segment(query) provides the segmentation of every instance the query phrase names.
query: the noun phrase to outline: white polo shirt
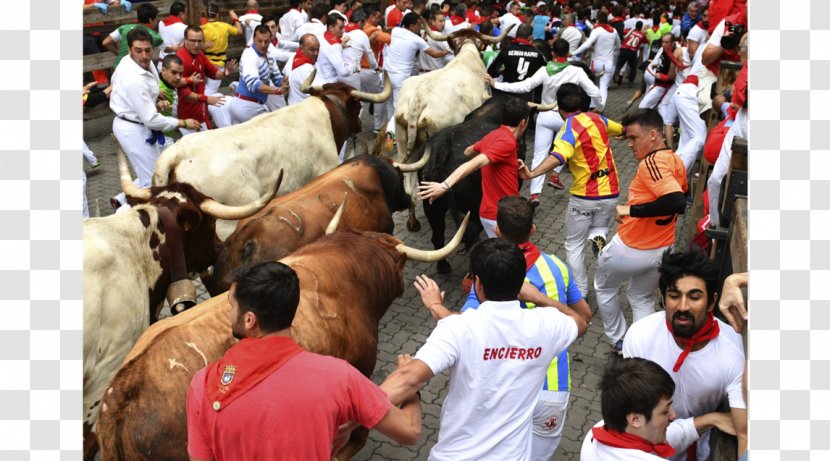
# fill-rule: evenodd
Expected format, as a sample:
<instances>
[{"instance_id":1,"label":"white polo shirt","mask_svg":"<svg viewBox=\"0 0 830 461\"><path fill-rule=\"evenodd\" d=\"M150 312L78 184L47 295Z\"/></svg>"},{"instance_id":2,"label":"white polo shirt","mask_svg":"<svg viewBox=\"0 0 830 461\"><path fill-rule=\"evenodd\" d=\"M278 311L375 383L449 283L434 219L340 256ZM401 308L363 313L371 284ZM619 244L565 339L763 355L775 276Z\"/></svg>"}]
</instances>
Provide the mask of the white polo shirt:
<instances>
[{"instance_id":1,"label":"white polo shirt","mask_svg":"<svg viewBox=\"0 0 830 461\"><path fill-rule=\"evenodd\" d=\"M175 54L175 52L167 53L163 50L167 47L173 46L180 44L184 41L184 32L188 25L182 22L177 22L166 26L162 20L158 23L159 34L163 40L163 43L159 50L159 61L163 60L166 55L171 54Z\"/></svg>"},{"instance_id":2,"label":"white polo shirt","mask_svg":"<svg viewBox=\"0 0 830 461\"><path fill-rule=\"evenodd\" d=\"M292 41L297 41L300 37L295 37L295 33L298 27L302 25L305 21L303 18L303 12L296 8L292 8L280 18L279 25L280 33Z\"/></svg>"},{"instance_id":3,"label":"white polo shirt","mask_svg":"<svg viewBox=\"0 0 830 461\"><path fill-rule=\"evenodd\" d=\"M588 431L583 440L579 461L655 461L664 459L654 454L634 449L617 448L606 445L594 440L592 430ZM666 432L666 442L678 451L685 451L686 448L699 439L698 434L694 426L693 418L674 420L668 427ZM593 426L600 427L605 424L602 420Z\"/></svg>"},{"instance_id":4,"label":"white polo shirt","mask_svg":"<svg viewBox=\"0 0 830 461\"><path fill-rule=\"evenodd\" d=\"M521 20L516 16L511 13L506 13L500 17L500 28L502 31L511 25L515 24L515 27L507 34L511 38L515 38L518 27L521 25Z\"/></svg>"},{"instance_id":5,"label":"white polo shirt","mask_svg":"<svg viewBox=\"0 0 830 461\"><path fill-rule=\"evenodd\" d=\"M424 362L436 374L449 369L449 390L442 407L438 442L429 454L429 461L466 459L485 460L529 460L531 454L532 430L532 414L550 361L576 339L578 333L576 321L552 308L522 309L518 301L499 302L485 301L479 308L442 319L414 357Z\"/></svg>"}]
</instances>

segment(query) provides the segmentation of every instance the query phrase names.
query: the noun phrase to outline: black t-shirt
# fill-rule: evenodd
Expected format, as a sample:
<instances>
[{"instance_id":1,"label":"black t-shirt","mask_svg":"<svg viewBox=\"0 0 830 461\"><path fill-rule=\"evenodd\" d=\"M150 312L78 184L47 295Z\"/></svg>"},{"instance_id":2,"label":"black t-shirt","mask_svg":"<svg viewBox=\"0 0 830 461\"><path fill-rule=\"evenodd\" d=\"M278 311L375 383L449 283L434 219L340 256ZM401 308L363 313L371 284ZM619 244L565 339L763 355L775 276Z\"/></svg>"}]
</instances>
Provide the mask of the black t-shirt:
<instances>
[{"instance_id":1,"label":"black t-shirt","mask_svg":"<svg viewBox=\"0 0 830 461\"><path fill-rule=\"evenodd\" d=\"M488 73L495 78L502 74L504 82L511 83L521 81L533 75L539 68L543 67L546 63L543 53L532 45L516 43L512 43L500 52L490 65L488 69Z\"/></svg>"}]
</instances>

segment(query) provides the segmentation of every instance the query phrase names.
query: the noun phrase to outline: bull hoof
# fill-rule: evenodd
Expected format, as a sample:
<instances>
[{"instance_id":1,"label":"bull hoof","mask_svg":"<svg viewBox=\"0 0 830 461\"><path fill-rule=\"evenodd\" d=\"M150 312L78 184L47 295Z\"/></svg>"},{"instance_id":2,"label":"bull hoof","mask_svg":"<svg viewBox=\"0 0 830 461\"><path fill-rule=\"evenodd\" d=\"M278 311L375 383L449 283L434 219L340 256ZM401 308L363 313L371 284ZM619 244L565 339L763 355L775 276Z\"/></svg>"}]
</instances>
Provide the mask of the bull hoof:
<instances>
[{"instance_id":1,"label":"bull hoof","mask_svg":"<svg viewBox=\"0 0 830 461\"><path fill-rule=\"evenodd\" d=\"M447 274L451 272L452 268L450 264L445 260L440 260L437 264L437 272L440 274Z\"/></svg>"},{"instance_id":2,"label":"bull hoof","mask_svg":"<svg viewBox=\"0 0 830 461\"><path fill-rule=\"evenodd\" d=\"M420 222L416 219L412 219L407 221L407 230L411 232L416 232L420 230L421 226Z\"/></svg>"}]
</instances>

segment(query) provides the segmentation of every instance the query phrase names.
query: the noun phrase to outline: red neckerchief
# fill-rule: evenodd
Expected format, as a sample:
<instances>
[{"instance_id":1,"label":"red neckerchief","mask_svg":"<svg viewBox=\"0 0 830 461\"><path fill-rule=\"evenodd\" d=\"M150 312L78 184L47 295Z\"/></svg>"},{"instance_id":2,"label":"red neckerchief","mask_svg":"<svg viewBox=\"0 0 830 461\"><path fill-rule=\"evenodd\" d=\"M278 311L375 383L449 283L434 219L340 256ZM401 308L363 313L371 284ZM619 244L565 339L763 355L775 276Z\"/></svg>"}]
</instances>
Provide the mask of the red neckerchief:
<instances>
[{"instance_id":1,"label":"red neckerchief","mask_svg":"<svg viewBox=\"0 0 830 461\"><path fill-rule=\"evenodd\" d=\"M529 271L534 265L541 255L539 248L529 241L517 245L523 252L524 256L526 260L526 271Z\"/></svg>"},{"instance_id":2,"label":"red neckerchief","mask_svg":"<svg viewBox=\"0 0 830 461\"><path fill-rule=\"evenodd\" d=\"M661 458L667 459L674 455L676 450L667 443L654 444L636 435L628 433L623 433L613 430L609 430L603 427L594 427L592 430L593 439L605 445L617 448L632 449L640 450L647 453L655 453Z\"/></svg>"},{"instance_id":3,"label":"red neckerchief","mask_svg":"<svg viewBox=\"0 0 830 461\"><path fill-rule=\"evenodd\" d=\"M718 336L719 332L719 324L714 320L713 312L708 312L706 323L690 338L679 338L675 336L671 323L668 319L666 319L667 327L672 334L683 346L683 351L678 358L674 366L673 371L677 373L683 363L696 344L712 339Z\"/></svg>"},{"instance_id":4,"label":"red neckerchief","mask_svg":"<svg viewBox=\"0 0 830 461\"><path fill-rule=\"evenodd\" d=\"M268 336L261 338L245 338L228 350L220 360L208 366L205 377L205 390L208 401L214 405L217 401L221 405L216 410L226 408L230 403L282 367L285 363L303 350L292 338L284 336Z\"/></svg>"},{"instance_id":5,"label":"red neckerchief","mask_svg":"<svg viewBox=\"0 0 830 461\"><path fill-rule=\"evenodd\" d=\"M271 44L272 43L276 48L278 45L278 38L275 36L272 40Z\"/></svg>"},{"instance_id":6,"label":"red neckerchief","mask_svg":"<svg viewBox=\"0 0 830 461\"><path fill-rule=\"evenodd\" d=\"M523 15L521 14L516 14L518 15L514 15L520 20L520 24L521 24L525 22L525 19Z\"/></svg>"},{"instance_id":7,"label":"red neckerchief","mask_svg":"<svg viewBox=\"0 0 830 461\"><path fill-rule=\"evenodd\" d=\"M332 45L339 44L341 43L341 38L337 37L331 33L327 31L324 33L324 37L327 42Z\"/></svg>"},{"instance_id":8,"label":"red neckerchief","mask_svg":"<svg viewBox=\"0 0 830 461\"><path fill-rule=\"evenodd\" d=\"M359 28L359 25L351 22L345 26L344 30L345 32L349 32L360 29Z\"/></svg>"},{"instance_id":9,"label":"red neckerchief","mask_svg":"<svg viewBox=\"0 0 830 461\"><path fill-rule=\"evenodd\" d=\"M258 10L256 9L250 9L246 11L246 14L259 14Z\"/></svg>"},{"instance_id":10,"label":"red neckerchief","mask_svg":"<svg viewBox=\"0 0 830 461\"><path fill-rule=\"evenodd\" d=\"M530 47L531 43L530 40L526 39L519 38L515 38L513 41L514 44L520 44L529 45Z\"/></svg>"},{"instance_id":11,"label":"red neckerchief","mask_svg":"<svg viewBox=\"0 0 830 461\"><path fill-rule=\"evenodd\" d=\"M291 11L296 11L300 13L301 15L302 13L302 11L298 8L291 8Z\"/></svg>"},{"instance_id":12,"label":"red neckerchief","mask_svg":"<svg viewBox=\"0 0 830 461\"><path fill-rule=\"evenodd\" d=\"M563 63L567 62L567 57L555 57L554 56L553 61L559 63Z\"/></svg>"},{"instance_id":13,"label":"red neckerchief","mask_svg":"<svg viewBox=\"0 0 830 461\"><path fill-rule=\"evenodd\" d=\"M173 15L169 15L162 21L166 27L176 23L185 23L182 19L177 16Z\"/></svg>"},{"instance_id":14,"label":"red neckerchief","mask_svg":"<svg viewBox=\"0 0 830 461\"><path fill-rule=\"evenodd\" d=\"M663 51L664 55L666 55L671 62L675 64L677 69L680 70L686 69L688 66L679 61L675 55L664 45L663 47Z\"/></svg>"},{"instance_id":15,"label":"red neckerchief","mask_svg":"<svg viewBox=\"0 0 830 461\"><path fill-rule=\"evenodd\" d=\"M454 14L450 16L450 20L453 25L456 26L464 22L466 18L463 18Z\"/></svg>"},{"instance_id":16,"label":"red neckerchief","mask_svg":"<svg viewBox=\"0 0 830 461\"><path fill-rule=\"evenodd\" d=\"M309 64L313 66L315 63L298 49L295 53L292 66L292 70L293 70L305 64Z\"/></svg>"},{"instance_id":17,"label":"red neckerchief","mask_svg":"<svg viewBox=\"0 0 830 461\"><path fill-rule=\"evenodd\" d=\"M605 30L610 33L616 33L616 31L610 25L606 24L602 24L598 23L599 24L595 24L595 28L601 28Z\"/></svg>"},{"instance_id":18,"label":"red neckerchief","mask_svg":"<svg viewBox=\"0 0 830 461\"><path fill-rule=\"evenodd\" d=\"M612 19L611 18L610 23L612 23L624 22L624 17L616 17Z\"/></svg>"}]
</instances>

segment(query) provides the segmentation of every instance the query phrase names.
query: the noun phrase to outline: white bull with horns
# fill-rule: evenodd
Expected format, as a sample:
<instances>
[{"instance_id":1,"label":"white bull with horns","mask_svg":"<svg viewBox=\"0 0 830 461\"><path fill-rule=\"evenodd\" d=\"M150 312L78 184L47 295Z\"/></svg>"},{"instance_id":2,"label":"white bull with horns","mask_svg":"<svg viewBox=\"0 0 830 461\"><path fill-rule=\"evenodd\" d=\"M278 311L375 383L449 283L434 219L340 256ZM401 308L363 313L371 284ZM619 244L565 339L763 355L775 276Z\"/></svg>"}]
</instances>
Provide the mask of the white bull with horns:
<instances>
[{"instance_id":1,"label":"white bull with horns","mask_svg":"<svg viewBox=\"0 0 830 461\"><path fill-rule=\"evenodd\" d=\"M384 76L384 90L379 94L364 93L340 82L326 84L321 87L311 87L313 72L302 86L302 90L313 95L297 105L292 105L271 113L261 115L241 124L186 136L164 151L157 162L153 178L153 185L163 186L175 181L189 183L199 191L223 203L237 205L250 202L273 188L280 168L285 171L285 178L281 192L286 193L296 189L338 165L338 154L346 139L361 131L360 101L383 103L390 97L392 90L388 77ZM233 231L235 223L219 221L217 225L219 238L223 240Z\"/></svg>"}]
</instances>

